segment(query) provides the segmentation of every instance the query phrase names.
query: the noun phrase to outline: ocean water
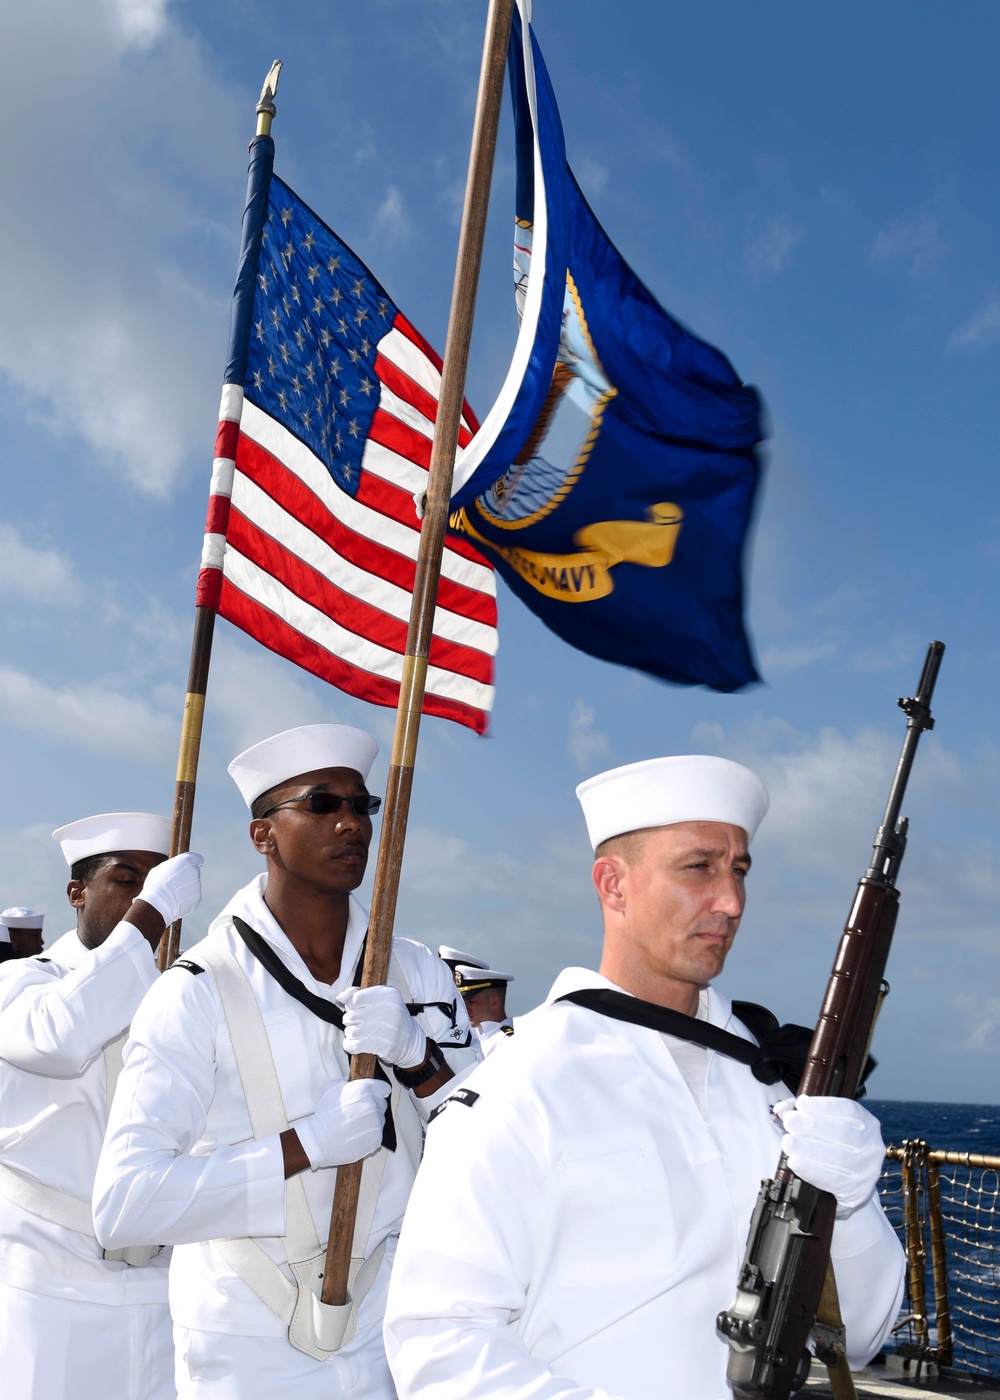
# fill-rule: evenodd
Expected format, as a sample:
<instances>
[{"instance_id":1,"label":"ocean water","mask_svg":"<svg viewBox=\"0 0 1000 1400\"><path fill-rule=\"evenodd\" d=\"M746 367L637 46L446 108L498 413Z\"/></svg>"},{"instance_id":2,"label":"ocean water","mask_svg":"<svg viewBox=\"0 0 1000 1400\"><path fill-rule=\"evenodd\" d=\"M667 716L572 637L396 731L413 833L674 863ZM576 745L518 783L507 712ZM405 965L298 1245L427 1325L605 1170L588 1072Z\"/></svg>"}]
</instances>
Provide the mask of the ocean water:
<instances>
[{"instance_id":1,"label":"ocean water","mask_svg":"<svg viewBox=\"0 0 1000 1400\"><path fill-rule=\"evenodd\" d=\"M991 1105L882 1100L873 1097L864 1099L864 1104L880 1121L886 1145L901 1145L904 1139L923 1138L932 1149L961 1151L1000 1156L1000 1104Z\"/></svg>"},{"instance_id":2,"label":"ocean water","mask_svg":"<svg viewBox=\"0 0 1000 1400\"><path fill-rule=\"evenodd\" d=\"M953 1364L957 1371L1000 1378L1000 1177L996 1170L942 1167L943 1224L945 1240L954 1349ZM905 1139L924 1139L932 1149L977 1153L1000 1159L1000 1105L960 1104L872 1099L864 1102L880 1121L885 1144L900 1146ZM926 1279L931 1345L936 1345L938 1336L931 1261L928 1249ZM903 1239L897 1167L891 1174L896 1184L893 1194L886 1200L890 1219ZM886 1348L912 1340L912 1334L904 1326L896 1342ZM904 1302L903 1315L910 1307Z\"/></svg>"}]
</instances>

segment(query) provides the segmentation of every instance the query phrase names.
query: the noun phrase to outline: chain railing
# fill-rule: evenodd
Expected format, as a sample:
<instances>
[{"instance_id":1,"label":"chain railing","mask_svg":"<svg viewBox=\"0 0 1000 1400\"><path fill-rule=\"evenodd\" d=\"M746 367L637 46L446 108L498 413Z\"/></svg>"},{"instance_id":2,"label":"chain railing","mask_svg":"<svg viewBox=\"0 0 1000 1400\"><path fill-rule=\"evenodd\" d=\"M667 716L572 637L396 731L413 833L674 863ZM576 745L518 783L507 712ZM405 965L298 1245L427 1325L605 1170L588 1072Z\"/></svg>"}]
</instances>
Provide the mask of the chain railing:
<instances>
[{"instance_id":1,"label":"chain railing","mask_svg":"<svg viewBox=\"0 0 1000 1400\"><path fill-rule=\"evenodd\" d=\"M981 1375L1000 1377L1000 1157L932 1149L918 1138L888 1149L880 1190L887 1216L905 1245L907 1260L906 1296L902 1314L895 1328L897 1350L907 1356Z\"/></svg>"}]
</instances>

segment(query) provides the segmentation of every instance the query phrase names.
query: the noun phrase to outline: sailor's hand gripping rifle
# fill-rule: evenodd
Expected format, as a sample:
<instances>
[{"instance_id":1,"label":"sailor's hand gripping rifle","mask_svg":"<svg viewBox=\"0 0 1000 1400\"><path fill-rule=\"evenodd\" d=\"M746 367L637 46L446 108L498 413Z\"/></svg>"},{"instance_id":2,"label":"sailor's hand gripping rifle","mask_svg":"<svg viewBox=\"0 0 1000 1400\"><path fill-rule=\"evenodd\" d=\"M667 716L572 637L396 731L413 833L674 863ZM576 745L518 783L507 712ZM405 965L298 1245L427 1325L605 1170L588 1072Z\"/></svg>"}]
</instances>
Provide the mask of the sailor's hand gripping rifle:
<instances>
[{"instance_id":1,"label":"sailor's hand gripping rifle","mask_svg":"<svg viewBox=\"0 0 1000 1400\"><path fill-rule=\"evenodd\" d=\"M805 1347L814 1326L829 1260L836 1206L835 1197L810 1185L792 1173L783 1154L773 1179L763 1182L751 1223L734 1304L717 1318L717 1327L730 1341L727 1375L736 1400L784 1400L807 1378L809 1357ZM900 899L895 883L906 845L907 820L899 814L921 732L934 726L929 706L945 646L937 641L930 644L916 695L898 702L908 717L906 733L882 823L876 836L871 864L859 884L837 954L799 1088L800 1094L855 1097L885 987L883 978Z\"/></svg>"}]
</instances>

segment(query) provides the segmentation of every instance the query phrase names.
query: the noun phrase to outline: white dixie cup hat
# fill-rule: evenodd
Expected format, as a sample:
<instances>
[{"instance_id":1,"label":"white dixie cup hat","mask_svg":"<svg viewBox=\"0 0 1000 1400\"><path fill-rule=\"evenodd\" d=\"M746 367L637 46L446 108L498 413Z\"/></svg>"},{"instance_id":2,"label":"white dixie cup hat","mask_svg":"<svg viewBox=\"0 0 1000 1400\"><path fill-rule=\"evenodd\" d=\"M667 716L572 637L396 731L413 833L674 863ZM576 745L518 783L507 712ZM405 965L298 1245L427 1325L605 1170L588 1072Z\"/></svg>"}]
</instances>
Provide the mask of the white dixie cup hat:
<instances>
[{"instance_id":1,"label":"white dixie cup hat","mask_svg":"<svg viewBox=\"0 0 1000 1400\"><path fill-rule=\"evenodd\" d=\"M145 851L166 856L170 848L171 823L168 818L148 813L132 812L121 812L96 815L59 827L51 835L60 846L69 868L81 860L93 856L128 850Z\"/></svg>"},{"instance_id":2,"label":"white dixie cup hat","mask_svg":"<svg viewBox=\"0 0 1000 1400\"><path fill-rule=\"evenodd\" d=\"M281 784L302 774L325 768L343 768L357 771L365 782L378 751L377 741L365 731L350 726L328 723L302 726L281 732L245 750L234 758L227 768L249 808L260 795Z\"/></svg>"},{"instance_id":3,"label":"white dixie cup hat","mask_svg":"<svg viewBox=\"0 0 1000 1400\"><path fill-rule=\"evenodd\" d=\"M725 758L703 755L685 755L649 759L602 772L576 787L594 850L609 838L631 832L685 822L720 822L742 828L750 843L769 806L769 796L760 778L748 768Z\"/></svg>"},{"instance_id":4,"label":"white dixie cup hat","mask_svg":"<svg viewBox=\"0 0 1000 1400\"><path fill-rule=\"evenodd\" d=\"M0 923L4 930L19 929L42 930L44 923L44 914L38 913L24 906L13 906L0 912Z\"/></svg>"}]
</instances>

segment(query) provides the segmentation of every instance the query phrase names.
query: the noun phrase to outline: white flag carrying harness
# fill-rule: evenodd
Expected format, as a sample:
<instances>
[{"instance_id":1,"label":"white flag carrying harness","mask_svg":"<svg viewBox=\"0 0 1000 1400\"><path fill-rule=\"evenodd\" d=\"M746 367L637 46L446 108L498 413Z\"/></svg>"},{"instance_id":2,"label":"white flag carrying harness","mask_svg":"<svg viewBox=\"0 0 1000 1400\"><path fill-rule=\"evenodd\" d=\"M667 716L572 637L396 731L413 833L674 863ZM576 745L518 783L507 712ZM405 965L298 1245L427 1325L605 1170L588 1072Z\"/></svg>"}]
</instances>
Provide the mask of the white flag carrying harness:
<instances>
[{"instance_id":1,"label":"white flag carrying harness","mask_svg":"<svg viewBox=\"0 0 1000 1400\"><path fill-rule=\"evenodd\" d=\"M228 1238L209 1242L228 1266L278 1318L288 1325L291 1345L319 1361L328 1358L355 1334L358 1308L375 1280L388 1243L384 1240L366 1260L365 1249L371 1232L388 1152L384 1147L364 1162L348 1282L348 1301L340 1307L321 1303L325 1247L318 1238L301 1175L286 1180L286 1233L283 1244L294 1284L254 1238ZM220 941L214 940L198 950L198 959L213 975L223 1009L255 1140L279 1134L290 1127L259 1003L232 952ZM408 1150L416 1165L421 1154L422 1136L419 1118L409 1098L395 1083L389 1105L397 1126L398 1150ZM409 1001L410 992L394 957L390 969L390 980Z\"/></svg>"},{"instance_id":2,"label":"white flag carrying harness","mask_svg":"<svg viewBox=\"0 0 1000 1400\"><path fill-rule=\"evenodd\" d=\"M0 1162L0 1196L28 1212L59 1226L96 1239L91 1202L29 1177ZM105 1113L109 1112L115 1089L122 1067L122 1053L127 1031L107 1043L103 1050L105 1073ZM103 1251L103 1257L108 1261L121 1262L134 1267L143 1267L160 1252L160 1246L131 1246L120 1249Z\"/></svg>"}]
</instances>

